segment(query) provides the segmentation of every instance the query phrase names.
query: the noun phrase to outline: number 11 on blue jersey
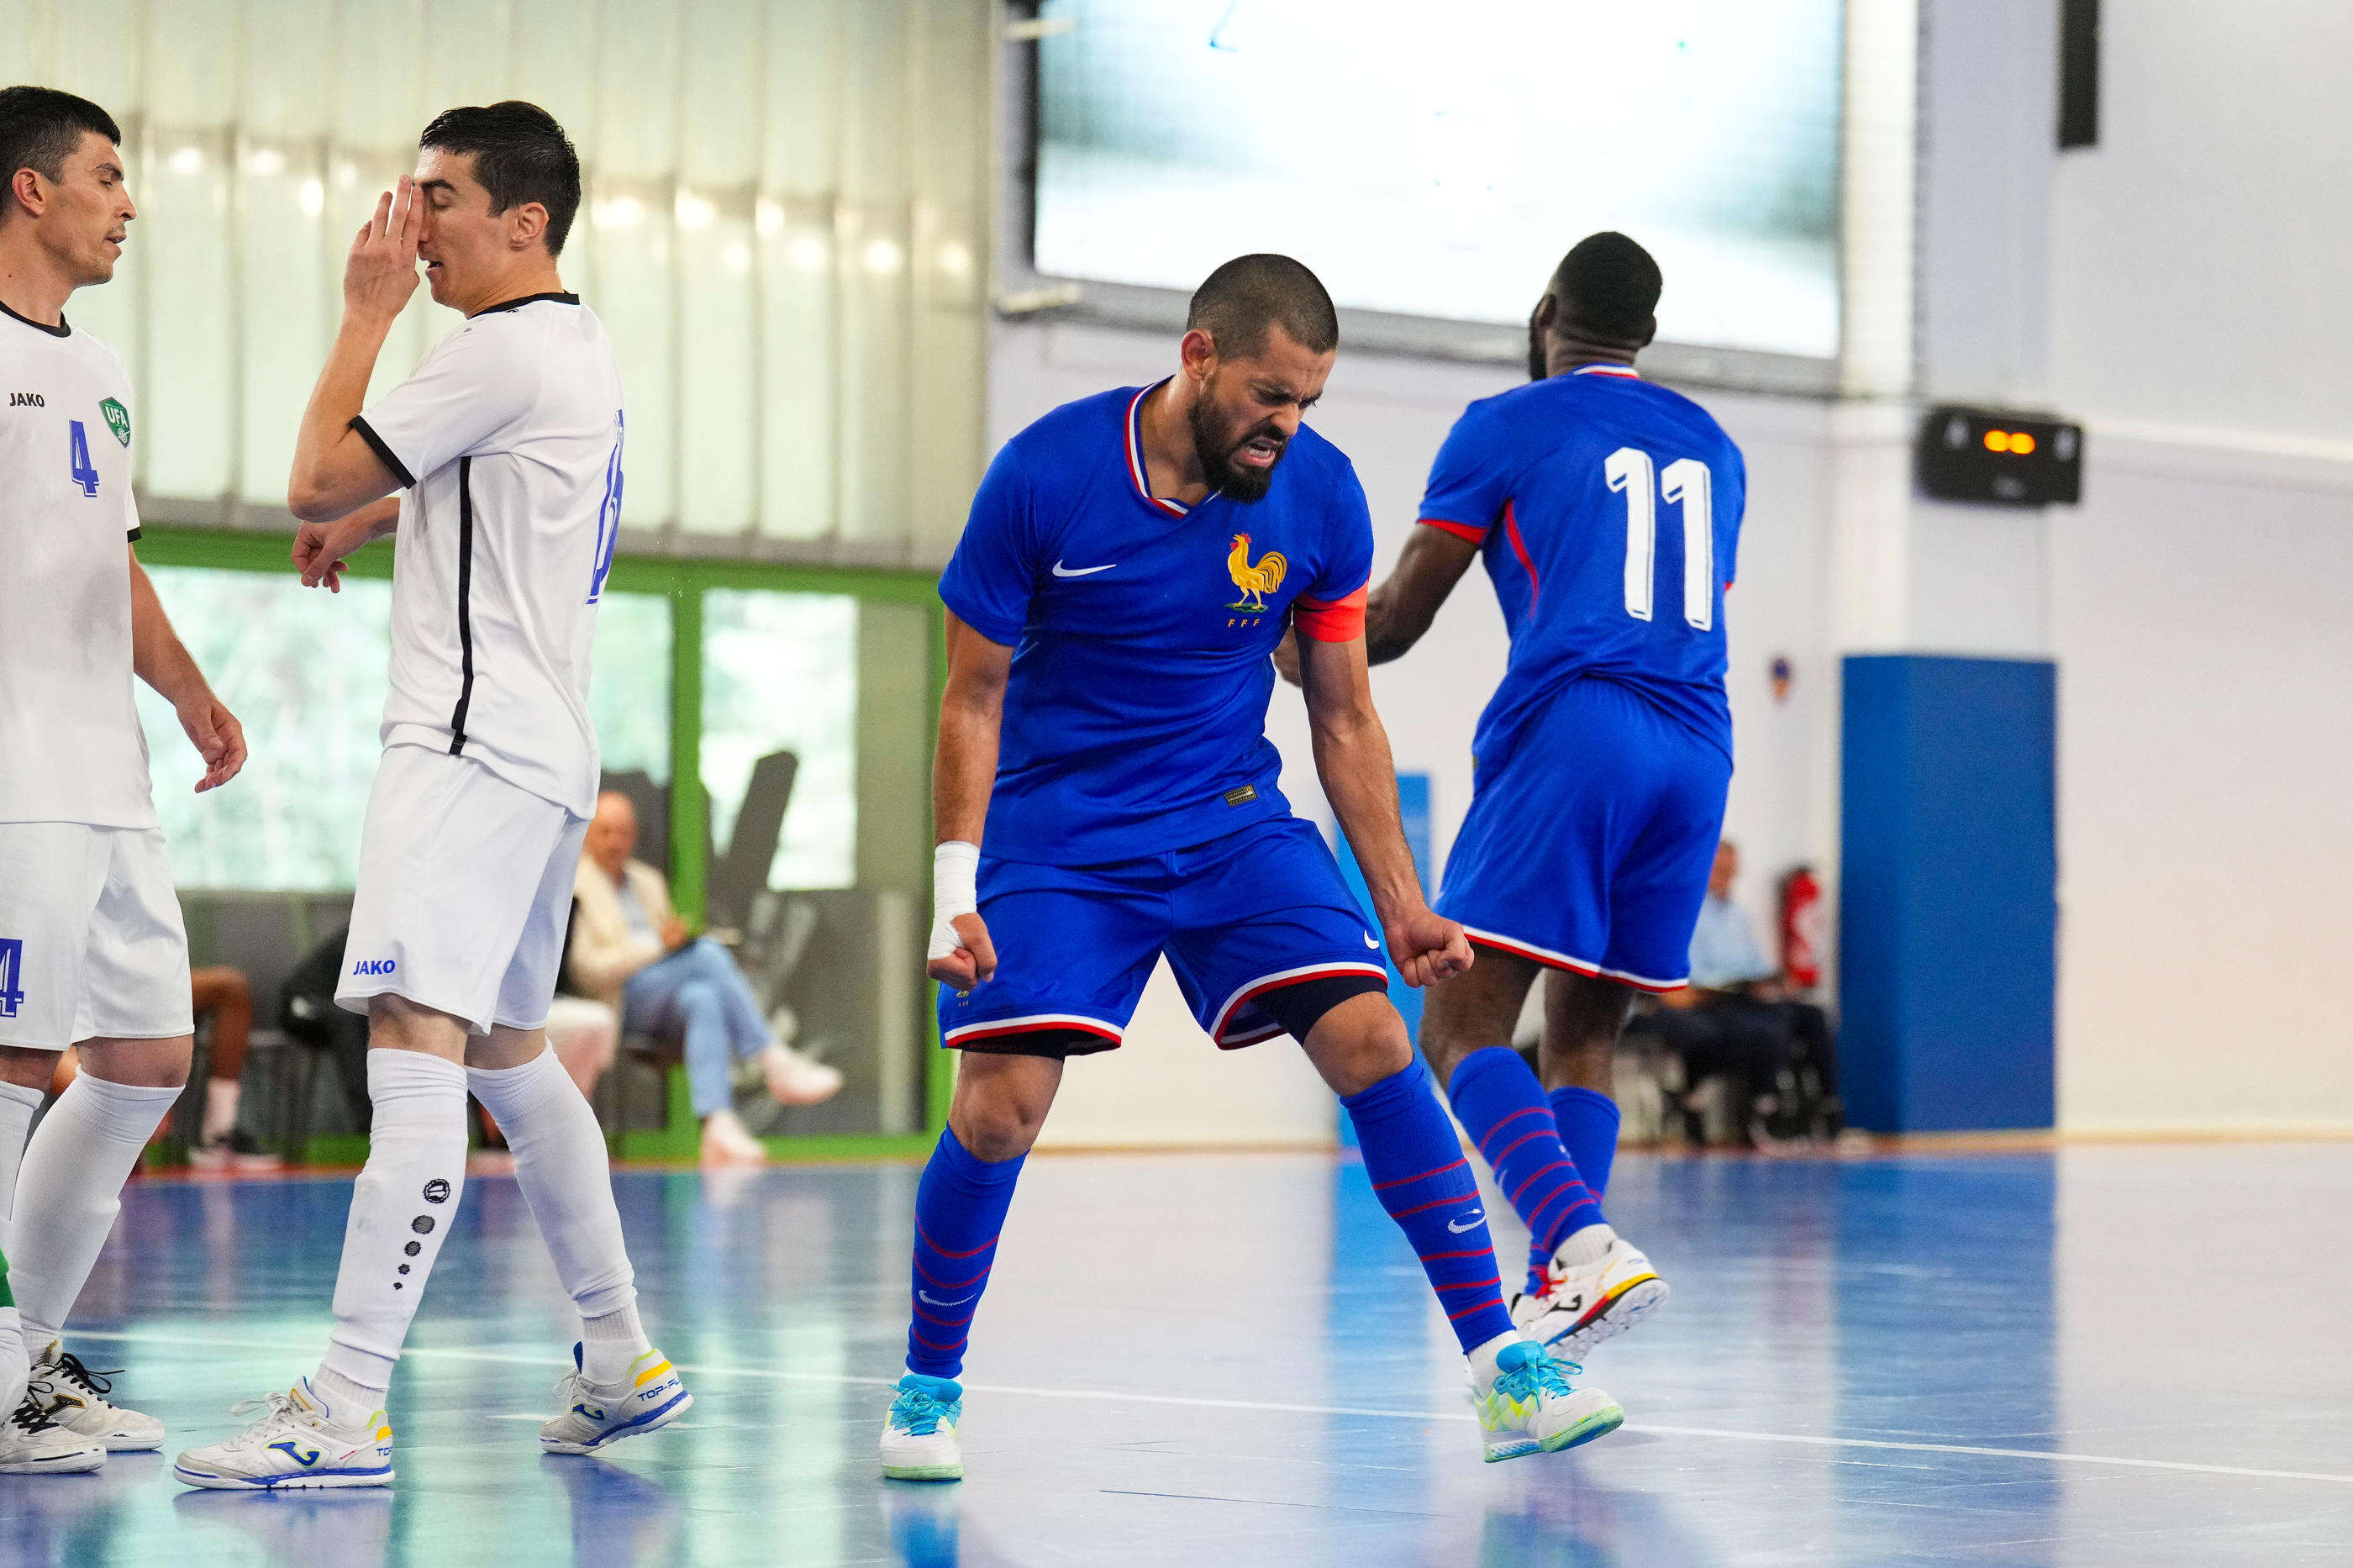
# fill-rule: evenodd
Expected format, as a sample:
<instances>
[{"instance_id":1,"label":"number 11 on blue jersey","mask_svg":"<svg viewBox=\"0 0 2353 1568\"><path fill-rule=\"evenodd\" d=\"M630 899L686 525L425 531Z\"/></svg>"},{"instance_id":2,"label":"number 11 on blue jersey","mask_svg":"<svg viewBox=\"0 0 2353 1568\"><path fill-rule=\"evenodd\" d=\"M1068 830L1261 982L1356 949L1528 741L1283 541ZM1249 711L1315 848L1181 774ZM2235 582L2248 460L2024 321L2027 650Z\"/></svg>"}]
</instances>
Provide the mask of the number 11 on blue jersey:
<instances>
[{"instance_id":1,"label":"number 11 on blue jersey","mask_svg":"<svg viewBox=\"0 0 2353 1568\"><path fill-rule=\"evenodd\" d=\"M81 420L70 421L69 456L70 459L69 476L81 489L85 497L94 497L98 493L100 479L91 458L85 425Z\"/></svg>"}]
</instances>

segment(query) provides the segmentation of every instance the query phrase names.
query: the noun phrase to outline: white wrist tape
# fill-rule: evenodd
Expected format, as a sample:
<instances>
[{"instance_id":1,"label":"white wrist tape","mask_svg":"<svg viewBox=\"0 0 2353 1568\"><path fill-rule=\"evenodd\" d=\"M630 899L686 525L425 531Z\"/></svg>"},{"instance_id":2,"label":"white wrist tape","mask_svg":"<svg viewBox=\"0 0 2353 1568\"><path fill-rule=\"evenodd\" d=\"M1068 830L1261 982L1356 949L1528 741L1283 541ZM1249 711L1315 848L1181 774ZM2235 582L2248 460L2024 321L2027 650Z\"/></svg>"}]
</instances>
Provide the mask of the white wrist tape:
<instances>
[{"instance_id":1,"label":"white wrist tape","mask_svg":"<svg viewBox=\"0 0 2353 1568\"><path fill-rule=\"evenodd\" d=\"M950 922L955 916L977 913L976 878L979 851L976 846L964 841L947 841L935 847L934 870L934 921L929 939L927 963L952 955L964 942Z\"/></svg>"}]
</instances>

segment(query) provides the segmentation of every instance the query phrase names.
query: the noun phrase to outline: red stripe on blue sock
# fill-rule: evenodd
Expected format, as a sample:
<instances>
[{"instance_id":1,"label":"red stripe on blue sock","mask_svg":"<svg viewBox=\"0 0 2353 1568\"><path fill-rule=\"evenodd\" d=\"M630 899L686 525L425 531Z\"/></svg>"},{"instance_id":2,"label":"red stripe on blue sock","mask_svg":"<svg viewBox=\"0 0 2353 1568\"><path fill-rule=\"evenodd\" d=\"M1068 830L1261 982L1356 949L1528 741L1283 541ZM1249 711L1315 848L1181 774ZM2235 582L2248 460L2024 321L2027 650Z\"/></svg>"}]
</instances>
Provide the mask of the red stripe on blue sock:
<instances>
[{"instance_id":1,"label":"red stripe on blue sock","mask_svg":"<svg viewBox=\"0 0 2353 1568\"><path fill-rule=\"evenodd\" d=\"M1583 1179L1580 1163L1565 1144L1555 1118L1556 1099L1548 1099L1537 1077L1516 1050L1501 1045L1473 1052L1456 1066L1448 1087L1454 1112L1487 1160L1496 1182L1528 1227L1531 1236L1528 1290L1541 1288L1543 1266L1565 1237L1603 1219L1597 1189ZM1508 1128L1512 1137L1498 1137Z\"/></svg>"},{"instance_id":2,"label":"red stripe on blue sock","mask_svg":"<svg viewBox=\"0 0 2353 1568\"><path fill-rule=\"evenodd\" d=\"M1514 1328L1500 1294L1500 1276L1474 1177L1456 1142L1452 1125L1434 1094L1427 1068L1417 1058L1407 1068L1342 1101L1357 1135L1374 1195L1404 1233L1466 1352Z\"/></svg>"}]
</instances>

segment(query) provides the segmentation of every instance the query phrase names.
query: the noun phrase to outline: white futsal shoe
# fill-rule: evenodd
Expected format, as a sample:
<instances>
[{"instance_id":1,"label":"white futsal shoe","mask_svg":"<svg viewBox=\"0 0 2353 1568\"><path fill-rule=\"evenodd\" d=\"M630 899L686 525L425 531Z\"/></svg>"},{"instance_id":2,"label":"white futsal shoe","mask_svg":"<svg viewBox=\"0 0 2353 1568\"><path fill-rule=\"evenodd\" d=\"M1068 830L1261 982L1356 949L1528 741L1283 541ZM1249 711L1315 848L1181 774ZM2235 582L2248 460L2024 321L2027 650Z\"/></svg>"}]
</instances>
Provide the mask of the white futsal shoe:
<instances>
[{"instance_id":1,"label":"white futsal shoe","mask_svg":"<svg viewBox=\"0 0 2353 1568\"><path fill-rule=\"evenodd\" d=\"M54 1423L47 1414L46 1400L37 1390L27 1390L5 1420L0 1422L0 1474L82 1473L102 1468L108 1453L102 1444Z\"/></svg>"},{"instance_id":2,"label":"white futsal shoe","mask_svg":"<svg viewBox=\"0 0 2353 1568\"><path fill-rule=\"evenodd\" d=\"M784 1106L810 1106L829 1099L840 1089L844 1081L841 1071L780 1043L770 1043L757 1058L770 1096Z\"/></svg>"},{"instance_id":3,"label":"white futsal shoe","mask_svg":"<svg viewBox=\"0 0 2353 1568\"><path fill-rule=\"evenodd\" d=\"M540 1439L544 1451L573 1456L593 1452L614 1441L648 1433L670 1424L692 1405L692 1397L670 1363L659 1350L649 1350L632 1362L628 1381L607 1387L589 1383L582 1371L582 1346L575 1343L575 1370L563 1375L555 1388L563 1411L542 1426Z\"/></svg>"},{"instance_id":4,"label":"white futsal shoe","mask_svg":"<svg viewBox=\"0 0 2353 1568\"><path fill-rule=\"evenodd\" d=\"M1625 1331L1665 1303L1670 1288L1653 1270L1647 1257L1605 1226L1588 1226L1561 1243L1546 1269L1546 1283L1539 1291L1515 1296L1510 1305L1513 1321L1527 1336L1568 1359L1577 1360L1594 1346Z\"/></svg>"},{"instance_id":5,"label":"white futsal shoe","mask_svg":"<svg viewBox=\"0 0 2353 1568\"><path fill-rule=\"evenodd\" d=\"M106 1396L112 1390L110 1379L120 1372L94 1373L75 1354L63 1350L61 1341L54 1339L31 1361L29 1386L40 1394L50 1420L58 1426L101 1444L108 1452L139 1452L161 1448L165 1434L164 1424L156 1417L112 1405Z\"/></svg>"},{"instance_id":6,"label":"white futsal shoe","mask_svg":"<svg viewBox=\"0 0 2353 1568\"><path fill-rule=\"evenodd\" d=\"M1619 1428L1625 1415L1616 1401L1601 1390L1575 1388L1570 1375L1582 1370L1576 1363L1556 1359L1540 1344L1521 1339L1504 1346L1495 1355L1496 1376L1482 1391L1473 1372L1469 1393L1482 1435L1485 1461L1493 1463L1539 1452L1555 1452L1585 1444Z\"/></svg>"},{"instance_id":7,"label":"white futsal shoe","mask_svg":"<svg viewBox=\"0 0 2353 1568\"><path fill-rule=\"evenodd\" d=\"M241 1402L232 1408L232 1415L259 1415L260 1418L241 1434L224 1442L184 1451L174 1464L174 1476L187 1486L216 1489L273 1489L383 1486L395 1479L392 1460L393 1432L379 1409L357 1420L341 1416L305 1377L288 1392Z\"/></svg>"},{"instance_id":8,"label":"white futsal shoe","mask_svg":"<svg viewBox=\"0 0 2353 1568\"><path fill-rule=\"evenodd\" d=\"M956 1381L908 1373L898 1384L888 1413L879 1451L883 1477L902 1480L943 1481L962 1479L963 1471L956 1430L961 1415L961 1386Z\"/></svg>"}]
</instances>

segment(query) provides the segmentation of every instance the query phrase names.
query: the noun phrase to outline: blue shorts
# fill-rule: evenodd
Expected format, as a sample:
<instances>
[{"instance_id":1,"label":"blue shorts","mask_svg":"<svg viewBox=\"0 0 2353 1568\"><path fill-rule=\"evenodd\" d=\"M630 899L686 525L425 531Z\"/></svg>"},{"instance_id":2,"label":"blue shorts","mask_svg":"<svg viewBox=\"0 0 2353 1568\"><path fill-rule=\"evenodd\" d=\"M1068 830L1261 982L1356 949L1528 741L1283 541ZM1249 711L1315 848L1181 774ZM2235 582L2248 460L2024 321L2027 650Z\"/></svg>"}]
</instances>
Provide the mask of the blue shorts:
<instances>
[{"instance_id":1,"label":"blue shorts","mask_svg":"<svg viewBox=\"0 0 2353 1568\"><path fill-rule=\"evenodd\" d=\"M982 857L978 875L978 904L999 958L996 975L965 994L941 987L938 1014L944 1044L955 1048L1019 1049L1018 1037L1051 1037L1060 1043L1043 1055L1083 1054L1118 1047L1157 960L1165 953L1198 1022L1221 1048L1239 1048L1285 1031L1259 998L1315 983L1316 994L1386 989L1388 976L1379 940L1349 892L1319 831L1293 816L1257 823L1212 842L1134 860L1083 867L1049 866Z\"/></svg>"},{"instance_id":2,"label":"blue shorts","mask_svg":"<svg viewBox=\"0 0 2353 1568\"><path fill-rule=\"evenodd\" d=\"M1718 847L1732 765L1723 748L1620 683L1589 676L1573 680L1527 723L1506 755L1479 758L1472 803L1450 854L1437 909L1462 924L1472 942L1558 968L1655 991L1678 989L1688 978L1689 945Z\"/></svg>"}]
</instances>

